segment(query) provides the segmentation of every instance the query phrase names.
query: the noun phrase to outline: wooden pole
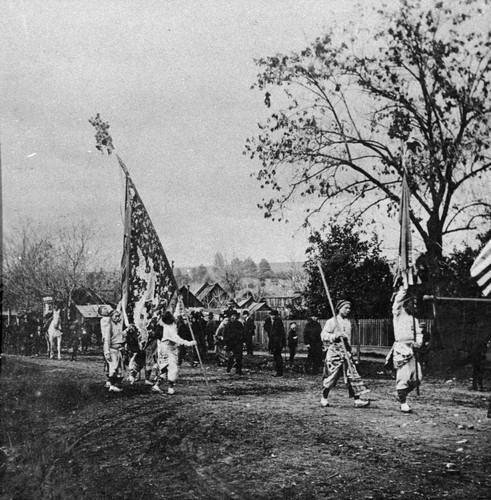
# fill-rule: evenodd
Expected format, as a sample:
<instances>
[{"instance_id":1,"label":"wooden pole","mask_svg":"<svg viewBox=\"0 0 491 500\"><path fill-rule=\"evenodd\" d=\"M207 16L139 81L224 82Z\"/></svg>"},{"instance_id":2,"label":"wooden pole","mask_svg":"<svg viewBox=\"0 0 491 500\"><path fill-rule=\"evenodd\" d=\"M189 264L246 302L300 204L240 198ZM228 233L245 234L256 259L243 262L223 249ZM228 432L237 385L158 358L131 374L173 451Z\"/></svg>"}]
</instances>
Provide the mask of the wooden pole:
<instances>
[{"instance_id":1,"label":"wooden pole","mask_svg":"<svg viewBox=\"0 0 491 500\"><path fill-rule=\"evenodd\" d=\"M203 374L208 391L210 396L212 395L207 376L203 365L195 336L191 324L191 322L187 313L187 310L185 306L181 295L179 295L179 300L185 317L186 317L193 341L195 341L196 343L195 347L200 366Z\"/></svg>"},{"instance_id":2,"label":"wooden pole","mask_svg":"<svg viewBox=\"0 0 491 500\"><path fill-rule=\"evenodd\" d=\"M317 262L318 266L324 286L333 315L334 320L335 324L335 328L341 331L337 318L336 313L332 299L330 294L325 276L320 262ZM344 341L344 337L341 341L341 344L343 351L345 359L347 359L348 355ZM349 362L348 364L348 370L349 368Z\"/></svg>"},{"instance_id":3,"label":"wooden pole","mask_svg":"<svg viewBox=\"0 0 491 500\"><path fill-rule=\"evenodd\" d=\"M468 298L446 297L441 297L430 295L424 295L423 298L424 301L446 301L469 302L474 302L491 303L491 299L479 298Z\"/></svg>"}]
</instances>

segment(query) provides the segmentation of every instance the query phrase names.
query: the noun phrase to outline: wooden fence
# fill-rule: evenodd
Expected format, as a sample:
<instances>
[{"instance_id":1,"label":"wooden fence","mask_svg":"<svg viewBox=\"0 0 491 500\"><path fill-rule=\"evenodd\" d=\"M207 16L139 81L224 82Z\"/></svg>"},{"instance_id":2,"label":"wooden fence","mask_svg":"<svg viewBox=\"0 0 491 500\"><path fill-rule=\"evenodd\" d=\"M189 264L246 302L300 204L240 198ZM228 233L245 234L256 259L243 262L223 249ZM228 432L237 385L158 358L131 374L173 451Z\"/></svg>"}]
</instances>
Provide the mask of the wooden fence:
<instances>
[{"instance_id":1,"label":"wooden fence","mask_svg":"<svg viewBox=\"0 0 491 500\"><path fill-rule=\"evenodd\" d=\"M352 343L354 346L359 344L362 347L390 347L394 341L392 319L359 319L357 323L352 319ZM256 331L255 342L260 349L267 349L268 341L267 335L263 328L264 321L255 321L256 327ZM299 340L299 348L302 349L304 345L304 330L307 320L282 320L287 333L291 323L296 323ZM421 320L426 323L428 331L431 335L433 320ZM323 327L327 320L318 320L322 327Z\"/></svg>"}]
</instances>

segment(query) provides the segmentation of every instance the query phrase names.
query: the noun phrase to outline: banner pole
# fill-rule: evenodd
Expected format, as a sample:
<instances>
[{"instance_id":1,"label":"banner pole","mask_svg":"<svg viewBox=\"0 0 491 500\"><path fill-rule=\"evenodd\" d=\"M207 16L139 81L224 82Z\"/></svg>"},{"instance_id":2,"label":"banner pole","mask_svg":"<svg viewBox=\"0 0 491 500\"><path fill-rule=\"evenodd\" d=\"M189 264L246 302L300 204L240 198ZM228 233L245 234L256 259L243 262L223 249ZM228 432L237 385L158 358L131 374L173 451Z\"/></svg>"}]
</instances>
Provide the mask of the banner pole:
<instances>
[{"instance_id":1,"label":"banner pole","mask_svg":"<svg viewBox=\"0 0 491 500\"><path fill-rule=\"evenodd\" d=\"M188 324L192 338L196 343L195 347L200 366L203 374L208 391L210 396L212 396L211 390L209 384L205 369L204 368L200 354L195 336L193 331L189 317L181 295L179 295L179 301L182 307L183 312Z\"/></svg>"}]
</instances>

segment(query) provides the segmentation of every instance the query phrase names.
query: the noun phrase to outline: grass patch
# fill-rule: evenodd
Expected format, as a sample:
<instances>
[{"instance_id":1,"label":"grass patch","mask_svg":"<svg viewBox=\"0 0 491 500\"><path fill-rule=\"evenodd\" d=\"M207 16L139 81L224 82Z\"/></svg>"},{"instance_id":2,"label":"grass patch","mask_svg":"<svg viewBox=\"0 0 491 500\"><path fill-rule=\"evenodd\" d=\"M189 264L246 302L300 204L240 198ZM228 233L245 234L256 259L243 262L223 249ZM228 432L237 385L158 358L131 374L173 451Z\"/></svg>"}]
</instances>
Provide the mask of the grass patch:
<instances>
[{"instance_id":1,"label":"grass patch","mask_svg":"<svg viewBox=\"0 0 491 500\"><path fill-rule=\"evenodd\" d=\"M69 446L70 436L66 436L57 424L61 417L104 398L104 391L93 386L78 384L76 379L70 379L68 373L53 370L47 367L24 363L20 360L9 358L2 358L2 375L0 381L0 446L7 465L4 485L8 484L8 491L2 487L1 492L11 498L36 498L39 494L38 489L44 478L49 467L57 457L66 452Z\"/></svg>"}]
</instances>

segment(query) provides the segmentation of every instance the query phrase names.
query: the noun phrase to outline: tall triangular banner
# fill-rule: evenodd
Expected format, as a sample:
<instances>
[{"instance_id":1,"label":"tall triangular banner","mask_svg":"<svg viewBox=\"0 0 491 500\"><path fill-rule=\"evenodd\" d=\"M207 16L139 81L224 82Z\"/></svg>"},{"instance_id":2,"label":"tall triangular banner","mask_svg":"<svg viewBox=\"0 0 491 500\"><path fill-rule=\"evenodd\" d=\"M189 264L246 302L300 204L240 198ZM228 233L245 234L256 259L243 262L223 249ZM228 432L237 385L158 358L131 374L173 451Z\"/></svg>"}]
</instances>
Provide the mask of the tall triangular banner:
<instances>
[{"instance_id":1,"label":"tall triangular banner","mask_svg":"<svg viewBox=\"0 0 491 500\"><path fill-rule=\"evenodd\" d=\"M400 206L400 215L399 219L400 225L398 275L402 278L404 288L408 288L409 286L414 284L412 252L412 239L410 213L410 192L405 172L402 181L402 188Z\"/></svg>"},{"instance_id":2,"label":"tall triangular banner","mask_svg":"<svg viewBox=\"0 0 491 500\"><path fill-rule=\"evenodd\" d=\"M125 165L118 156L118 161L125 175L126 183L125 214L124 245L121 267L122 287L122 307L125 321L138 327L142 336L141 341L146 340L146 327L150 319L154 317L160 319L163 313L167 310L173 311L177 302L177 285L172 268L167 258L157 233Z\"/></svg>"}]
</instances>

